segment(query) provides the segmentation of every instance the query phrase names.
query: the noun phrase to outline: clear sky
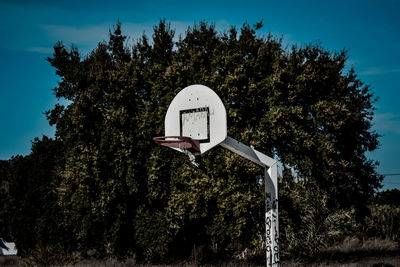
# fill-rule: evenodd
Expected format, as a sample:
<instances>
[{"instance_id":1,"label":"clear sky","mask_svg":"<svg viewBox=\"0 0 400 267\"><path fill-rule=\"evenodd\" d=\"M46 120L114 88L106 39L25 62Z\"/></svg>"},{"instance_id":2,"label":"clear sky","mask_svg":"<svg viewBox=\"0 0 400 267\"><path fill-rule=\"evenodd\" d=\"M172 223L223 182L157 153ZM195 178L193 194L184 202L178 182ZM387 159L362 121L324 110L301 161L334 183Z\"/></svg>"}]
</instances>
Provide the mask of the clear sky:
<instances>
[{"instance_id":1,"label":"clear sky","mask_svg":"<svg viewBox=\"0 0 400 267\"><path fill-rule=\"evenodd\" d=\"M50 91L57 83L55 71L45 60L52 52L52 47L58 39L69 45L74 44L84 54L94 48L98 42L107 39L109 29L115 25L118 19L122 22L123 33L129 36L134 41L144 32L151 36L153 25L157 24L161 18L165 18L175 28L177 33L184 33L187 27L203 20L214 23L221 32L232 25L240 26L245 22L253 24L263 19L264 25L261 34L271 33L284 39L284 43L302 45L319 40L324 47L332 51L348 50L349 66L353 66L361 79L372 87L379 100L376 104L375 130L382 135L380 149L368 154L368 158L380 161L378 172L383 174L400 173L400 20L399 16L400 0L380 0L284 1L255 1L251 0L243 1L161 1L117 1L71 0L67 1L41 0L36 1L20 0L0 0L0 159L8 159L12 156L29 154L32 139L44 135L53 136L55 130L48 125L43 112L50 109L57 101ZM387 176L384 181L384 189L400 188L400 176Z\"/></svg>"}]
</instances>

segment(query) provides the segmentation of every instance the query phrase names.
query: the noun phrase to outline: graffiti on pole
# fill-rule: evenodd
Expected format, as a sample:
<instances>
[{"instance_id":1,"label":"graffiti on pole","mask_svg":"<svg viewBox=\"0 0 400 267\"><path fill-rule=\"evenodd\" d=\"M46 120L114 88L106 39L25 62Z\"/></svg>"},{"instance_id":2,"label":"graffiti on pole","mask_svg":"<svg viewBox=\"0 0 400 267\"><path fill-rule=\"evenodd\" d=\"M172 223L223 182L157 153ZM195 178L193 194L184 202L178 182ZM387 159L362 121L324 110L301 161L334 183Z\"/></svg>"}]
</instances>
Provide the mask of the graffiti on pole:
<instances>
[{"instance_id":1,"label":"graffiti on pole","mask_svg":"<svg viewBox=\"0 0 400 267\"><path fill-rule=\"evenodd\" d=\"M266 218L266 242L267 262L267 266L278 266L280 262L279 255L279 243L278 222L278 217L277 213L278 207L278 199L272 199L272 195L270 192L266 192L265 196Z\"/></svg>"}]
</instances>

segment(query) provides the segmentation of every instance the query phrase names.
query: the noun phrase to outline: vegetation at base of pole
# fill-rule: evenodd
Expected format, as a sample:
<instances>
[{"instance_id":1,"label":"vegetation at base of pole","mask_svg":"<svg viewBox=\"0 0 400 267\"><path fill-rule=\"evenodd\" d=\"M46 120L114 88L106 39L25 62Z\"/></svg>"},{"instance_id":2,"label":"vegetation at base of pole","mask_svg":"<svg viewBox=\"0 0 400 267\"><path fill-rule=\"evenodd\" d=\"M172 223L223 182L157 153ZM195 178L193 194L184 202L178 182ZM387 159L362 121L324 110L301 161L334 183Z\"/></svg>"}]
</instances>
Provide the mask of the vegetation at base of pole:
<instances>
[{"instance_id":1,"label":"vegetation at base of pole","mask_svg":"<svg viewBox=\"0 0 400 267\"><path fill-rule=\"evenodd\" d=\"M139 262L170 262L187 259L200 263L225 258L243 260L265 261L265 243L263 170L222 148L215 148L202 156L202 169L195 169L184 155L152 143L152 137L164 135L164 119L169 103L180 90L191 84L203 84L215 90L224 102L228 115L229 135L242 142L253 145L257 150L280 159L282 172L279 183L280 241L282 257L314 257L322 250L341 243L349 237L366 238L390 238L398 243L400 211L381 203L382 197L374 201L375 191L381 187L382 178L375 170L377 163L366 158L366 152L377 149L379 135L372 130L375 98L369 87L362 82L352 68L348 69L346 51L330 52L319 43L285 48L281 39L257 34L263 23L252 26L245 24L239 29L232 27L226 32L218 32L215 25L202 22L190 28L179 37L165 20L161 20L150 38L144 35L133 44L128 43L120 22L110 31L109 40L100 42L88 55L82 55L76 47L69 48L59 41L54 47L54 55L47 59L61 79L53 92L61 101L45 114L50 124L56 127L55 138L42 137L33 141L31 155L19 156L0 162L0 234L7 240L15 241L20 255L37 263L58 264L85 258L133 257ZM48 254L60 254L59 259Z\"/></svg>"}]
</instances>

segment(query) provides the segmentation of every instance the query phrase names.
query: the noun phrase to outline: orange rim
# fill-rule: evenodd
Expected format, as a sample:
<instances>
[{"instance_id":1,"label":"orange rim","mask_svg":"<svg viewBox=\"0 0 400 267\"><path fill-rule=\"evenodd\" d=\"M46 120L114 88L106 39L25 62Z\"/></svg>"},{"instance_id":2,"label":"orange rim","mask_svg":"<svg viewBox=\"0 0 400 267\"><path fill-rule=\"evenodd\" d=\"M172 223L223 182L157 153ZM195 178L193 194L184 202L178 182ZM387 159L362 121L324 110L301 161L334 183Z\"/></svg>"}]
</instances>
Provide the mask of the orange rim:
<instances>
[{"instance_id":1,"label":"orange rim","mask_svg":"<svg viewBox=\"0 0 400 267\"><path fill-rule=\"evenodd\" d=\"M200 142L197 140L193 140L192 138L183 136L162 136L158 137L154 137L153 140L154 142L163 146L182 149L186 150L190 150L191 149L196 151L200 151Z\"/></svg>"}]
</instances>

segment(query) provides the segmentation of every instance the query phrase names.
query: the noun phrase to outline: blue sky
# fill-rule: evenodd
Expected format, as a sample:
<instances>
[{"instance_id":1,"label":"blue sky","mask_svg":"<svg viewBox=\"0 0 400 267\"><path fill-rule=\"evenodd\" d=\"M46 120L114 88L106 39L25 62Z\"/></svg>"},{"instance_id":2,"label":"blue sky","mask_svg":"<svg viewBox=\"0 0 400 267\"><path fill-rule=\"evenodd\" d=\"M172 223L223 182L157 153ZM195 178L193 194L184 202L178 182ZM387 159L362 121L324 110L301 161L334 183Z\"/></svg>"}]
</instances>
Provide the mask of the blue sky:
<instances>
[{"instance_id":1,"label":"blue sky","mask_svg":"<svg viewBox=\"0 0 400 267\"><path fill-rule=\"evenodd\" d=\"M52 47L59 39L67 45L75 44L83 54L94 48L98 42L107 39L109 29L113 27L118 19L122 22L123 32L134 41L144 32L151 36L153 25L157 24L160 18L165 18L176 30L177 34L184 34L187 27L203 20L215 23L218 29L222 31L228 29L231 24L239 26L246 22L253 24L263 19L264 25L261 34L271 33L276 36L283 37L285 44L303 45L319 40L326 49L333 51L348 50L348 66L353 66L361 79L372 87L373 91L380 100L376 103L375 130L382 135L380 149L368 154L369 158L380 161L378 173L400 173L400 81L400 21L398 14L400 7L400 0L362 1L351 0L319 1L175 1L116 1L73 0L67 1L41 0L37 1L19 0L0 0L0 135L0 159L7 159L14 155L25 155L30 153L31 140L44 134L52 136L55 130L48 125L43 112L50 109L57 101L50 91L57 83L55 71L44 59L52 54ZM387 176L384 182L384 189L400 188L400 176Z\"/></svg>"}]
</instances>

